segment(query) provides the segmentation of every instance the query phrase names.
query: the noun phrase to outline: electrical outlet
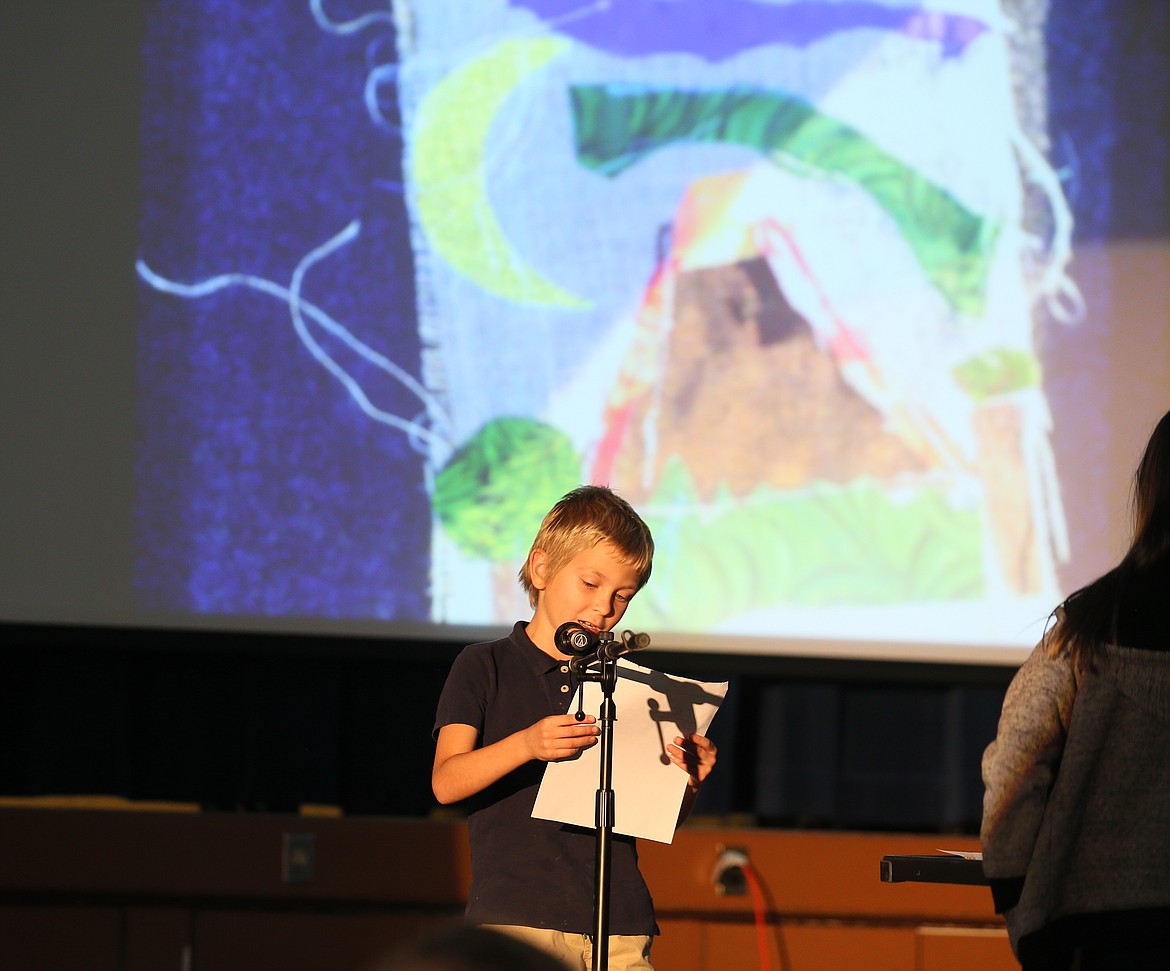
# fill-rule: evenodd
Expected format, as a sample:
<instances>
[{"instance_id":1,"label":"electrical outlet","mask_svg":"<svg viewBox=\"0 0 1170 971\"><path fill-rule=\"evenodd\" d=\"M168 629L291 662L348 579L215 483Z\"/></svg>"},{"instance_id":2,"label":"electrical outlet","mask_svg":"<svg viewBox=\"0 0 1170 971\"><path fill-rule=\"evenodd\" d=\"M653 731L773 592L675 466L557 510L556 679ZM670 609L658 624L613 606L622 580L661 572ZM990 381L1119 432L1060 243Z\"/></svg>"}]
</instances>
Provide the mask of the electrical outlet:
<instances>
[{"instance_id":1,"label":"electrical outlet","mask_svg":"<svg viewBox=\"0 0 1170 971\"><path fill-rule=\"evenodd\" d=\"M282 849L281 868L283 882L287 884L310 883L315 879L315 834L310 832L287 832L282 835Z\"/></svg>"},{"instance_id":2,"label":"electrical outlet","mask_svg":"<svg viewBox=\"0 0 1170 971\"><path fill-rule=\"evenodd\" d=\"M737 847L728 847L721 844L717 848L718 856L712 872L712 880L716 893L721 896L743 895L747 893L747 879L743 868L749 864L749 859L745 848Z\"/></svg>"}]
</instances>

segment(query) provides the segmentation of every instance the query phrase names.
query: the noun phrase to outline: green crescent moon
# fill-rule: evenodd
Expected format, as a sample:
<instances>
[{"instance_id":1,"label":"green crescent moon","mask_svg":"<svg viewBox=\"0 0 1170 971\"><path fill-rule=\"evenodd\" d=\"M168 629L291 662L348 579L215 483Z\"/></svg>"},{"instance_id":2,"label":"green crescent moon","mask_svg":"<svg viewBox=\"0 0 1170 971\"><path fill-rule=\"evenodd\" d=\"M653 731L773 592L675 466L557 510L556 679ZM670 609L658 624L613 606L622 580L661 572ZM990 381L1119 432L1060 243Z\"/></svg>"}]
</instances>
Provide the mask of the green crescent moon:
<instances>
[{"instance_id":1,"label":"green crescent moon","mask_svg":"<svg viewBox=\"0 0 1170 971\"><path fill-rule=\"evenodd\" d=\"M516 302L550 305L578 309L592 304L541 276L518 254L506 238L488 199L483 152L493 121L511 92L526 78L568 49L568 42L553 37L522 40L507 40L443 78L421 101L412 134L411 172L421 227L435 251L455 269L488 292Z\"/></svg>"}]
</instances>

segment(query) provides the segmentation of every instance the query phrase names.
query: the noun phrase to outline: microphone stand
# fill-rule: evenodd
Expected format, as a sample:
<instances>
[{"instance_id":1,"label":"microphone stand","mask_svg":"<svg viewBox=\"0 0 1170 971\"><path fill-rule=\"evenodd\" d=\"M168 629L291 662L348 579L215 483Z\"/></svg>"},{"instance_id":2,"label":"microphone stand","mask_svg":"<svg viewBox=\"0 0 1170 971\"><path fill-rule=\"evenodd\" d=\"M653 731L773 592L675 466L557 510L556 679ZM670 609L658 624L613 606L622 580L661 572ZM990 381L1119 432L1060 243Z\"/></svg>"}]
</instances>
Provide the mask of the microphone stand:
<instances>
[{"instance_id":1,"label":"microphone stand","mask_svg":"<svg viewBox=\"0 0 1170 971\"><path fill-rule=\"evenodd\" d=\"M613 640L612 632L600 632L600 644L595 658L586 660L586 665L599 664L599 669L593 672L585 665L579 674L582 681L598 681L603 695L600 713L600 753L599 786L596 794L595 809L596 841L593 956L592 971L608 971L608 939L612 844L615 802L612 784L613 752L613 724L616 720L616 708L613 698L616 681L617 662L608 649ZM583 710L578 710L578 718L584 718Z\"/></svg>"}]
</instances>

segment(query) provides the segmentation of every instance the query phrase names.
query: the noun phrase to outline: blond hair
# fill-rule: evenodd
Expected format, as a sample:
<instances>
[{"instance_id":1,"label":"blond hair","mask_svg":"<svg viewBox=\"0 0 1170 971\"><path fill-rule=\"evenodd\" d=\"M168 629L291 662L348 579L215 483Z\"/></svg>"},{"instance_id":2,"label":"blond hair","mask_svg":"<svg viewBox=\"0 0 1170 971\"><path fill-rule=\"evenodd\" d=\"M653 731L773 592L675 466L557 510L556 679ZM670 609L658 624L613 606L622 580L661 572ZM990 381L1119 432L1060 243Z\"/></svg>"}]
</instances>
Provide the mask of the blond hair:
<instances>
[{"instance_id":1,"label":"blond hair","mask_svg":"<svg viewBox=\"0 0 1170 971\"><path fill-rule=\"evenodd\" d=\"M654 545L650 530L628 502L605 486L587 485L574 489L559 500L545 516L518 576L531 604L535 608L539 592L534 583L531 571L532 551L542 550L547 558L547 575L551 578L576 555L601 543L609 543L616 549L619 559L633 568L638 577L638 589L645 585L651 574Z\"/></svg>"}]
</instances>

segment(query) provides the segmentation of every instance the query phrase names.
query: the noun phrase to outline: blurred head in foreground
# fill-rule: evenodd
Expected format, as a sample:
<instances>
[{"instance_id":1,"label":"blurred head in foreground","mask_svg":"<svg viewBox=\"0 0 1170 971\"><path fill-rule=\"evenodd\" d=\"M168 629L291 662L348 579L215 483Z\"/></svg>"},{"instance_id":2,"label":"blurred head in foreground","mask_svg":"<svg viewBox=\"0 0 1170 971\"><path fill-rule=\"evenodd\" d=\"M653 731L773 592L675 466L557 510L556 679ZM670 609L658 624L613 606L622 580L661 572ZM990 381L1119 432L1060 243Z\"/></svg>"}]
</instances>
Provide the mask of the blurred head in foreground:
<instances>
[{"instance_id":1,"label":"blurred head in foreground","mask_svg":"<svg viewBox=\"0 0 1170 971\"><path fill-rule=\"evenodd\" d=\"M550 955L524 942L487 928L462 924L427 935L395 952L377 966L376 971L566 971L566 966Z\"/></svg>"}]
</instances>

